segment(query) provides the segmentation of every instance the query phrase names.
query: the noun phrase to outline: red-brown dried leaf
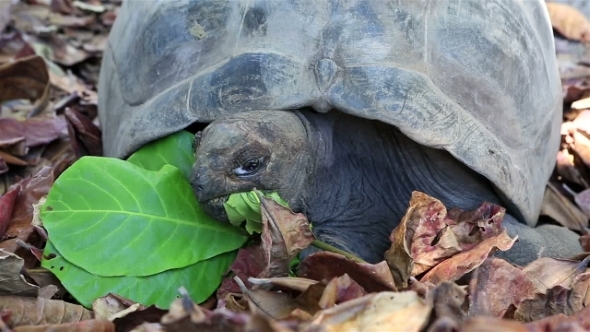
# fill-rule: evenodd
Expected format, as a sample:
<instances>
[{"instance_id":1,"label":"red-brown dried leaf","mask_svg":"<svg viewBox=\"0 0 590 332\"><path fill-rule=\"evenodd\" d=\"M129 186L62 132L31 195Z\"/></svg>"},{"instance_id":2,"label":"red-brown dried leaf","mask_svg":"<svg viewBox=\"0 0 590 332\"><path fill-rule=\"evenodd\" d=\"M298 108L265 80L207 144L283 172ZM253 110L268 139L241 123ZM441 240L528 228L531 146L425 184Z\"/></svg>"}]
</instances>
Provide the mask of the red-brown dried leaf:
<instances>
[{"instance_id":1,"label":"red-brown dried leaf","mask_svg":"<svg viewBox=\"0 0 590 332\"><path fill-rule=\"evenodd\" d=\"M590 331L590 306L589 306L569 316L561 314L551 316L532 322L525 324L529 332L530 331L537 331L541 332L554 331Z\"/></svg>"},{"instance_id":2,"label":"red-brown dried leaf","mask_svg":"<svg viewBox=\"0 0 590 332\"><path fill-rule=\"evenodd\" d=\"M67 107L65 111L65 115L68 122L73 128L75 131L75 138L77 138L83 146L89 155L98 156L102 156L103 152L102 148L101 131L90 119L74 108ZM72 142L74 140L70 138Z\"/></svg>"},{"instance_id":3,"label":"red-brown dried leaf","mask_svg":"<svg viewBox=\"0 0 590 332\"><path fill-rule=\"evenodd\" d=\"M49 84L49 77L46 65L42 57L34 55L29 57L23 58L13 62L0 65L0 102L17 99L26 99L35 100L43 96L48 88Z\"/></svg>"},{"instance_id":4,"label":"red-brown dried leaf","mask_svg":"<svg viewBox=\"0 0 590 332\"><path fill-rule=\"evenodd\" d=\"M459 325L461 326L456 330L459 332L470 332L474 331L481 332L496 332L500 331L521 332L532 332L523 323L515 321L490 317L478 316L480 317L472 317L467 319L464 324ZM542 331L545 332L550 332L548 331Z\"/></svg>"},{"instance_id":5,"label":"red-brown dried leaf","mask_svg":"<svg viewBox=\"0 0 590 332\"><path fill-rule=\"evenodd\" d=\"M502 230L501 222L504 216L505 209L499 206L484 202L477 210L465 212L459 209L453 209L448 212L442 202L426 194L417 191L412 193L408 210L400 223L391 233L392 247L386 252L385 257L392 271L398 286L405 287L408 277L419 275L448 258L472 248L487 239L497 236Z\"/></svg>"},{"instance_id":6,"label":"red-brown dried leaf","mask_svg":"<svg viewBox=\"0 0 590 332\"><path fill-rule=\"evenodd\" d=\"M328 252L318 252L307 257L300 262L298 272L298 276L319 281L329 280L346 274L355 281L368 292L394 291L397 290L394 283L392 275L385 261L377 264L361 263L356 262L336 253Z\"/></svg>"},{"instance_id":7,"label":"red-brown dried leaf","mask_svg":"<svg viewBox=\"0 0 590 332\"><path fill-rule=\"evenodd\" d=\"M12 317L7 323L12 326L51 324L58 324L79 322L84 320L91 319L93 315L91 311L86 309L82 306L70 303L60 300L51 300L27 297L7 296L2 296L0 299L0 310L4 309L8 309L12 311Z\"/></svg>"},{"instance_id":8,"label":"red-brown dried leaf","mask_svg":"<svg viewBox=\"0 0 590 332\"><path fill-rule=\"evenodd\" d=\"M298 255L301 250L306 248L316 239L311 230L310 225L306 217L300 213L296 213L272 200L261 196L260 199L260 205L263 224L263 231L261 235L262 245L268 250L265 250L267 266L260 277L274 277L287 276L289 272L289 265L291 260Z\"/></svg>"},{"instance_id":9,"label":"red-brown dried leaf","mask_svg":"<svg viewBox=\"0 0 590 332\"><path fill-rule=\"evenodd\" d=\"M536 321L548 316L560 314L571 315L577 311L569 305L568 301L571 291L568 290L560 286L556 286L547 290L546 294L537 293L533 299L525 300L517 307L514 313L514 319L521 321L528 322Z\"/></svg>"},{"instance_id":10,"label":"red-brown dried leaf","mask_svg":"<svg viewBox=\"0 0 590 332\"><path fill-rule=\"evenodd\" d=\"M62 116L54 116L56 117L34 118L29 118L23 122L26 143L28 147L32 147L49 143L60 137L64 137L67 136L67 124L65 118Z\"/></svg>"},{"instance_id":11,"label":"red-brown dried leaf","mask_svg":"<svg viewBox=\"0 0 590 332\"><path fill-rule=\"evenodd\" d=\"M33 203L36 203L42 196L46 196L55 179L53 167L45 166L38 171L34 176L26 178L20 182L21 190L16 200L12 214L12 218L5 235L15 237L1 242L0 247L10 252L15 252L19 247L16 242L19 240L26 242L35 243L28 238L34 233L34 228L31 223L33 214Z\"/></svg>"},{"instance_id":12,"label":"red-brown dried leaf","mask_svg":"<svg viewBox=\"0 0 590 332\"><path fill-rule=\"evenodd\" d=\"M456 322L462 322L467 316L468 305L467 296L467 292L464 287L458 286L457 284L448 282L443 282L427 293L427 299L433 306L435 316L439 318L446 317Z\"/></svg>"},{"instance_id":13,"label":"red-brown dried leaf","mask_svg":"<svg viewBox=\"0 0 590 332\"><path fill-rule=\"evenodd\" d=\"M252 286L247 280L249 277L264 278L288 276L290 260L298 254L301 249L305 248L315 239L309 227L309 223L303 214L295 214L289 209L280 205L273 200L261 196L261 209L263 229L260 243L245 249L240 249L236 259L230 268L245 284L248 288ZM232 278L226 278L217 292L218 298L225 298L226 294L240 291Z\"/></svg>"},{"instance_id":14,"label":"red-brown dried leaf","mask_svg":"<svg viewBox=\"0 0 590 332\"><path fill-rule=\"evenodd\" d=\"M17 184L11 187L4 195L0 196L0 239L2 239L5 233L9 223L11 219L12 212L18 195L21 189L20 185Z\"/></svg>"},{"instance_id":15,"label":"red-brown dried leaf","mask_svg":"<svg viewBox=\"0 0 590 332\"><path fill-rule=\"evenodd\" d=\"M104 318L102 319L90 319L75 323L55 324L51 325L47 324L43 325L27 326L23 326L17 327L12 330L15 332L44 332L48 331L71 332L116 332L115 326L112 322Z\"/></svg>"},{"instance_id":16,"label":"red-brown dried leaf","mask_svg":"<svg viewBox=\"0 0 590 332\"><path fill-rule=\"evenodd\" d=\"M517 237L513 239L508 236L505 229L501 234L490 238L486 239L470 250L459 253L437 265L427 272L421 279L422 282L429 282L436 285L444 281L454 281L481 265L495 250L495 248L505 251L511 248L516 241Z\"/></svg>"},{"instance_id":17,"label":"red-brown dried leaf","mask_svg":"<svg viewBox=\"0 0 590 332\"><path fill-rule=\"evenodd\" d=\"M10 146L25 140L24 131L20 122L14 119L6 118L0 118L0 148Z\"/></svg>"},{"instance_id":18,"label":"red-brown dried leaf","mask_svg":"<svg viewBox=\"0 0 590 332\"><path fill-rule=\"evenodd\" d=\"M521 269L499 258L488 258L484 263L475 270L469 285L470 301L469 316L490 316L502 318L512 306L517 307L522 301L534 298L537 288Z\"/></svg>"},{"instance_id":19,"label":"red-brown dried leaf","mask_svg":"<svg viewBox=\"0 0 590 332\"><path fill-rule=\"evenodd\" d=\"M582 236L581 235L580 240L579 240L582 247L585 252L590 252L590 234L586 234Z\"/></svg>"},{"instance_id":20,"label":"red-brown dried leaf","mask_svg":"<svg viewBox=\"0 0 590 332\"><path fill-rule=\"evenodd\" d=\"M319 307L323 309L330 308L338 304L361 297L368 293L357 283L346 274L345 274L337 278L332 279L325 287L322 295L319 301ZM316 314L314 312L310 314Z\"/></svg>"},{"instance_id":21,"label":"red-brown dried leaf","mask_svg":"<svg viewBox=\"0 0 590 332\"><path fill-rule=\"evenodd\" d=\"M539 293L545 293L545 291L558 285L568 289L570 288L574 279L586 270L587 260L581 262L570 260L546 257L542 257L530 263L522 269L527 276L535 285Z\"/></svg>"}]
</instances>

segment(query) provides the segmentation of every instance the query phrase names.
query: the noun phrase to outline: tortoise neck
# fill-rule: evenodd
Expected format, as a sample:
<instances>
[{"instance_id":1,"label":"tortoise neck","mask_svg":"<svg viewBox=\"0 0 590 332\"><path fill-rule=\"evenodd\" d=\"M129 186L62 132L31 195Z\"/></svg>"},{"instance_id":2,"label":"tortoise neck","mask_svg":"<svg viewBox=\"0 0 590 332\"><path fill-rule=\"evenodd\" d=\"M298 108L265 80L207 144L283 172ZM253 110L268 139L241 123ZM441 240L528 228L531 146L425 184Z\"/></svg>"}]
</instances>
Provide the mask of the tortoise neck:
<instances>
[{"instance_id":1,"label":"tortoise neck","mask_svg":"<svg viewBox=\"0 0 590 332\"><path fill-rule=\"evenodd\" d=\"M366 239L366 254L385 251L389 246L388 236L406 212L412 191L422 191L440 200L448 207L471 209L481 205L482 199L496 203L500 202L489 182L483 177L462 164L445 151L425 147L409 139L394 127L377 121L362 119L331 110L327 115L310 112L300 112L304 116L312 151L315 153L312 174L309 178L307 195L304 199L304 211L314 225L316 235L336 245Z\"/></svg>"}]
</instances>

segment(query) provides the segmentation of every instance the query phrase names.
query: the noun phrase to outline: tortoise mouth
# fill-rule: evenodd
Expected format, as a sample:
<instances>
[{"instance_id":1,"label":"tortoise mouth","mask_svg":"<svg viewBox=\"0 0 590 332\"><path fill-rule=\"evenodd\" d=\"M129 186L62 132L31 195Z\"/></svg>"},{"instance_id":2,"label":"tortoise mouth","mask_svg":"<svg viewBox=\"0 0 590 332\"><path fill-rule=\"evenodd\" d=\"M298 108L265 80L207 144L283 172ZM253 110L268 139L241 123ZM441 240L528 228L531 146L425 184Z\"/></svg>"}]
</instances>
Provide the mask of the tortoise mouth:
<instances>
[{"instance_id":1,"label":"tortoise mouth","mask_svg":"<svg viewBox=\"0 0 590 332\"><path fill-rule=\"evenodd\" d=\"M226 203L229 198L229 194L213 198L200 203L201 207L207 215L221 222L229 222L227 214L224 207L224 203Z\"/></svg>"}]
</instances>

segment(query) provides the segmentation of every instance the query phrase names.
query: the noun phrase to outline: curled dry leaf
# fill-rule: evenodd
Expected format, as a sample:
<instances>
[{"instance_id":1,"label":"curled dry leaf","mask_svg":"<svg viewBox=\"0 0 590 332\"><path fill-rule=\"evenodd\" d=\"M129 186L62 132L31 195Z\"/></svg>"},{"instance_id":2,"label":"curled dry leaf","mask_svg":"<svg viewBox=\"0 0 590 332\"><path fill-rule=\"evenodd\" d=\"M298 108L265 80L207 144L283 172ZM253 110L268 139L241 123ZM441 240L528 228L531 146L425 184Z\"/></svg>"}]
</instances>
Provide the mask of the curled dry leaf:
<instances>
[{"instance_id":1,"label":"curled dry leaf","mask_svg":"<svg viewBox=\"0 0 590 332\"><path fill-rule=\"evenodd\" d=\"M273 200L260 195L260 205L263 224L263 231L261 235L263 247L268 248L265 252L268 256L264 258L268 263L262 276L267 277L279 277L288 275L290 261L303 249L308 247L315 239L307 219L303 214L293 212L289 209L279 204Z\"/></svg>"},{"instance_id":2,"label":"curled dry leaf","mask_svg":"<svg viewBox=\"0 0 590 332\"><path fill-rule=\"evenodd\" d=\"M450 257L480 245L483 240L495 237L502 232L501 222L504 216L505 209L494 204L484 203L474 211L463 211L459 209L453 209L448 212L442 202L421 192L415 191L412 195L408 209L400 224L393 231L390 237L392 244L390 249L386 252L385 257L392 271L398 286L405 287L409 276L415 276L425 272Z\"/></svg>"},{"instance_id":3,"label":"curled dry leaf","mask_svg":"<svg viewBox=\"0 0 590 332\"><path fill-rule=\"evenodd\" d=\"M302 248L306 247L315 239L310 229L308 220L302 213L295 214L289 209L277 203L273 200L261 196L261 209L263 229L261 236L261 243L239 250L238 255L230 269L237 276L249 287L253 286L246 280L251 277L259 278L280 277L288 277L290 260L296 256ZM218 298L224 298L229 293L236 292L240 289L233 279L225 278L217 292Z\"/></svg>"},{"instance_id":4,"label":"curled dry leaf","mask_svg":"<svg viewBox=\"0 0 590 332\"><path fill-rule=\"evenodd\" d=\"M454 281L481 265L495 250L496 248L503 251L510 249L516 241L518 237L512 238L508 235L506 229L500 234L486 239L470 250L459 253L437 265L426 273L421 279L422 282L429 282L436 285L444 281Z\"/></svg>"},{"instance_id":5,"label":"curled dry leaf","mask_svg":"<svg viewBox=\"0 0 590 332\"><path fill-rule=\"evenodd\" d=\"M564 226L574 230L582 231L587 223L588 217L559 190L554 182L549 182L546 187L541 210L541 215L545 215L550 217Z\"/></svg>"},{"instance_id":6,"label":"curled dry leaf","mask_svg":"<svg viewBox=\"0 0 590 332\"><path fill-rule=\"evenodd\" d=\"M18 184L11 187L4 195L0 196L0 239L3 237L9 224L16 199L22 188Z\"/></svg>"},{"instance_id":7,"label":"curled dry leaf","mask_svg":"<svg viewBox=\"0 0 590 332\"><path fill-rule=\"evenodd\" d=\"M564 36L569 39L585 42L590 42L590 23L584 15L575 8L566 4L548 2L546 3L552 25L555 29Z\"/></svg>"},{"instance_id":8,"label":"curled dry leaf","mask_svg":"<svg viewBox=\"0 0 590 332\"><path fill-rule=\"evenodd\" d=\"M542 257L530 263L525 268L524 266L523 271L536 287L538 292L544 294L547 290L556 286L560 286L570 290L573 281L577 276L586 271L587 259L581 262L563 259L559 259L547 257Z\"/></svg>"},{"instance_id":9,"label":"curled dry leaf","mask_svg":"<svg viewBox=\"0 0 590 332\"><path fill-rule=\"evenodd\" d=\"M319 307L323 309L334 307L337 304L361 297L368 293L357 283L346 274L345 275L332 279L326 286L319 302Z\"/></svg>"},{"instance_id":10,"label":"curled dry leaf","mask_svg":"<svg viewBox=\"0 0 590 332\"><path fill-rule=\"evenodd\" d=\"M288 317L292 311L298 308L298 303L286 293L273 292L261 289L247 289L245 285L236 277L236 281L240 287L243 295L248 299L249 308L254 312L257 312L274 319L282 319Z\"/></svg>"},{"instance_id":11,"label":"curled dry leaf","mask_svg":"<svg viewBox=\"0 0 590 332\"><path fill-rule=\"evenodd\" d=\"M541 332L548 331L590 331L590 306L589 306L569 316L561 314L551 316L532 322L525 324L529 332L530 331L537 331Z\"/></svg>"},{"instance_id":12,"label":"curled dry leaf","mask_svg":"<svg viewBox=\"0 0 590 332\"><path fill-rule=\"evenodd\" d=\"M0 299L6 295L33 296L37 296L39 287L36 286L27 282L21 272L25 261L20 257L4 250L0 248ZM0 305L0 309L6 309L9 307Z\"/></svg>"},{"instance_id":13,"label":"curled dry leaf","mask_svg":"<svg viewBox=\"0 0 590 332\"><path fill-rule=\"evenodd\" d=\"M447 317L456 322L462 322L467 316L468 303L467 300L467 292L464 287L458 286L456 283L444 282L427 292L427 299L434 309L435 314L437 318Z\"/></svg>"},{"instance_id":14,"label":"curled dry leaf","mask_svg":"<svg viewBox=\"0 0 590 332\"><path fill-rule=\"evenodd\" d=\"M491 316L499 318L503 318L511 306L518 307L522 301L533 298L537 290L536 286L521 269L499 258L488 258L484 263L475 270L469 284L469 289L470 299L469 316Z\"/></svg>"},{"instance_id":15,"label":"curled dry leaf","mask_svg":"<svg viewBox=\"0 0 590 332\"><path fill-rule=\"evenodd\" d=\"M500 331L523 332L531 332L525 325L519 322L508 320L490 317L479 316L477 317L472 317L466 320L465 323L460 326L457 331L462 332L478 331L479 332L495 332Z\"/></svg>"},{"instance_id":16,"label":"curled dry leaf","mask_svg":"<svg viewBox=\"0 0 590 332\"><path fill-rule=\"evenodd\" d=\"M0 310L7 309L12 311L11 319L7 323L11 326L32 325L55 324L59 324L79 322L93 318L92 312L79 305L72 304L61 300L51 300L28 297L4 296L0 298Z\"/></svg>"},{"instance_id":17,"label":"curled dry leaf","mask_svg":"<svg viewBox=\"0 0 590 332\"><path fill-rule=\"evenodd\" d=\"M71 323L57 324L49 325L23 326L17 327L12 330L15 332L34 332L57 331L61 331L65 332L72 331L86 331L109 332L116 332L115 325L110 321L102 319L99 320L95 319L90 319L79 322Z\"/></svg>"},{"instance_id":18,"label":"curled dry leaf","mask_svg":"<svg viewBox=\"0 0 590 332\"><path fill-rule=\"evenodd\" d=\"M0 102L17 99L25 99L36 100L47 94L49 87L49 77L46 65L42 57L34 55L13 62L0 65Z\"/></svg>"},{"instance_id":19,"label":"curled dry leaf","mask_svg":"<svg viewBox=\"0 0 590 332\"><path fill-rule=\"evenodd\" d=\"M420 331L426 324L431 311L431 306L413 291L404 292L385 292L370 294L360 298L346 302L336 307L318 312L309 327L310 330L319 329L326 332L337 331L375 331L379 330Z\"/></svg>"},{"instance_id":20,"label":"curled dry leaf","mask_svg":"<svg viewBox=\"0 0 590 332\"><path fill-rule=\"evenodd\" d=\"M55 179L54 173L55 169L49 166L43 166L36 174L25 179L20 182L21 190L16 200L12 214L12 218L6 233L7 235L16 237L11 239L0 242L1 247L10 252L15 252L18 247L16 241L20 240L25 242L29 242L28 238L34 231L34 227L31 223L34 211L33 204L39 200L42 196L46 196Z\"/></svg>"},{"instance_id":21,"label":"curled dry leaf","mask_svg":"<svg viewBox=\"0 0 590 332\"><path fill-rule=\"evenodd\" d=\"M377 264L359 263L349 259L339 254L328 252L319 252L308 256L299 263L298 276L319 281L332 279L346 274L360 285L364 289L369 292L393 291L397 290L394 283L392 275L385 261Z\"/></svg>"}]
</instances>

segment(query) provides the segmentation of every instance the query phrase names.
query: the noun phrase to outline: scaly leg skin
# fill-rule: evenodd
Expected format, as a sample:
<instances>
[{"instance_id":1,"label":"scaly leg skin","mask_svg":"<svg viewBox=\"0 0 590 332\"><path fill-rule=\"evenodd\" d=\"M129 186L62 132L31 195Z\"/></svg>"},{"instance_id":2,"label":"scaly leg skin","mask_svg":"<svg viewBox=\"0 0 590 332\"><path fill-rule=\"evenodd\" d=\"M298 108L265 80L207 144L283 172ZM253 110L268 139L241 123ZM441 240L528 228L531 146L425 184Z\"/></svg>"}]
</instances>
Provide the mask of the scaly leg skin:
<instances>
[{"instance_id":1,"label":"scaly leg skin","mask_svg":"<svg viewBox=\"0 0 590 332\"><path fill-rule=\"evenodd\" d=\"M534 228L518 222L515 218L507 214L504 218L502 225L507 229L508 234L512 237L518 235L518 240L511 249L505 252L500 251L495 255L512 263L523 266L541 257L569 258L584 252L579 242L579 235L570 230L565 227L552 225L544 225Z\"/></svg>"}]
</instances>

